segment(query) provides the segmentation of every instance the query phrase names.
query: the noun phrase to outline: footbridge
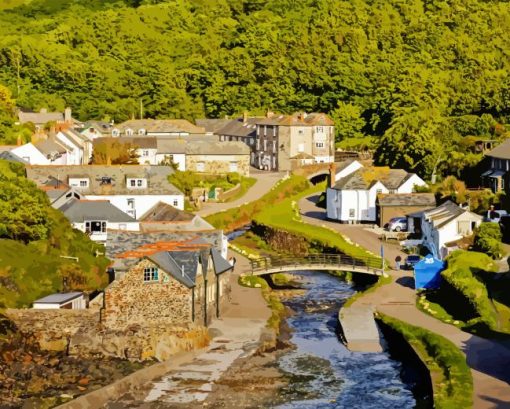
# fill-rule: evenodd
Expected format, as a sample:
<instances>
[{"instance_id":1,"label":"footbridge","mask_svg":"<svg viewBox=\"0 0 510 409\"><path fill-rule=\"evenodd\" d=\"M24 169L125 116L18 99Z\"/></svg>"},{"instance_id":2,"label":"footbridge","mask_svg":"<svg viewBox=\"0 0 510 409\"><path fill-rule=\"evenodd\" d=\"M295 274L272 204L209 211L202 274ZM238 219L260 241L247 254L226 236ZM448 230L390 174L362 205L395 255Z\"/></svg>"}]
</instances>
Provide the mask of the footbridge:
<instances>
[{"instance_id":1,"label":"footbridge","mask_svg":"<svg viewBox=\"0 0 510 409\"><path fill-rule=\"evenodd\" d=\"M354 258L349 256L336 254L315 254L304 256L290 256L264 257L251 260L251 269L252 275L258 275L272 274L282 272L306 270L341 271L362 273L380 276L384 274L384 270L382 265L383 261L379 258L375 257Z\"/></svg>"}]
</instances>

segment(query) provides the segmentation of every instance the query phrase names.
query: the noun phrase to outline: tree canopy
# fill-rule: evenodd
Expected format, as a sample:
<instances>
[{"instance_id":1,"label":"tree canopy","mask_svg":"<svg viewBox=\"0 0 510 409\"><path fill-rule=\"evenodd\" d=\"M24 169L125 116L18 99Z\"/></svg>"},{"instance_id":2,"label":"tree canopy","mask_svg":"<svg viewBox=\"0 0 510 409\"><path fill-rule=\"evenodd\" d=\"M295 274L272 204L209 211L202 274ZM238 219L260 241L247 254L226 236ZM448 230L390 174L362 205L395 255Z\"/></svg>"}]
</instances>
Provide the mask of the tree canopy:
<instances>
[{"instance_id":1,"label":"tree canopy","mask_svg":"<svg viewBox=\"0 0 510 409\"><path fill-rule=\"evenodd\" d=\"M510 5L507 1L459 0L298 0L88 0L10 0L10 7L0 12L0 84L9 89L18 106L28 109L62 109L68 104L80 119L114 119L117 123L137 114L141 104L146 117L171 117L192 119L203 116L218 117L237 114L246 110L256 115L268 110L287 113L299 110L328 112L337 120L338 140L350 141L346 147L367 144L376 146L376 160L381 164L404 167L423 175L457 173L481 159L474 151L474 140L499 137L505 133L510 111ZM0 96L0 125L3 110Z\"/></svg>"}]
</instances>

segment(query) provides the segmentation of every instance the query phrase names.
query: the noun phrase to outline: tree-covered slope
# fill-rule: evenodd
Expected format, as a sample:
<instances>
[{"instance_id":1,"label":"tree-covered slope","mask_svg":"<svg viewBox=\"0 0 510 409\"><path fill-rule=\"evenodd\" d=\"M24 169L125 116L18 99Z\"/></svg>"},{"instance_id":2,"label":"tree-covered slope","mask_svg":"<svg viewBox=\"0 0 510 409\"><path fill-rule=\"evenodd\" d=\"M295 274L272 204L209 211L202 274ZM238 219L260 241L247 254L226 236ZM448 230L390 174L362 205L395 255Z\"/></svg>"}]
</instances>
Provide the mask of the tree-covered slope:
<instances>
[{"instance_id":1,"label":"tree-covered slope","mask_svg":"<svg viewBox=\"0 0 510 409\"><path fill-rule=\"evenodd\" d=\"M94 291L102 288L107 284L108 278L105 270L109 262L104 256L104 248L90 240L85 234L73 229L63 214L51 207L45 194L24 177L24 169L16 164L0 160L0 308L28 306L36 299L54 292L64 290L83 290ZM67 283L67 288L63 287L64 279Z\"/></svg>"},{"instance_id":2,"label":"tree-covered slope","mask_svg":"<svg viewBox=\"0 0 510 409\"><path fill-rule=\"evenodd\" d=\"M481 137L500 137L508 120L510 90L510 4L505 1L461 0L446 1L432 0L178 0L127 0L123 1L33 0L26 5L0 12L0 83L8 87L19 106L35 109L45 106L56 109L71 105L79 118L109 118L119 122L139 113L141 101L146 117L220 117L248 110L255 114L269 110L285 112L300 110L329 112L337 121L339 138L353 138L373 142L380 162L407 168L428 176L436 166L439 171L455 172L481 159L473 153L474 139Z\"/></svg>"}]
</instances>

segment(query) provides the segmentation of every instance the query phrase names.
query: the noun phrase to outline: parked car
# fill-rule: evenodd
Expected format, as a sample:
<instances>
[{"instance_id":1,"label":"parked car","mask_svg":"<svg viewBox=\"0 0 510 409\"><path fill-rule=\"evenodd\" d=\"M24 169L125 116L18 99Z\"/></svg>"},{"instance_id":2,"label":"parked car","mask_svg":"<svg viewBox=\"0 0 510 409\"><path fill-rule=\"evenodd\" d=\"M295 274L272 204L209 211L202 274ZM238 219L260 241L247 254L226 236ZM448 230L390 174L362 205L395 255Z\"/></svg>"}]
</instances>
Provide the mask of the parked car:
<instances>
[{"instance_id":1,"label":"parked car","mask_svg":"<svg viewBox=\"0 0 510 409\"><path fill-rule=\"evenodd\" d=\"M406 257L405 263L404 265L405 269L413 269L415 264L416 264L420 261L421 257L418 255L410 255Z\"/></svg>"},{"instance_id":2,"label":"parked car","mask_svg":"<svg viewBox=\"0 0 510 409\"><path fill-rule=\"evenodd\" d=\"M499 223L502 217L508 215L507 211L503 210L489 210L486 215L484 219L486 222L490 222Z\"/></svg>"},{"instance_id":3,"label":"parked car","mask_svg":"<svg viewBox=\"0 0 510 409\"><path fill-rule=\"evenodd\" d=\"M390 231L394 231L398 232L403 231L407 231L408 226L407 225L407 218L403 217L401 217L391 218L388 224L388 230Z\"/></svg>"}]
</instances>

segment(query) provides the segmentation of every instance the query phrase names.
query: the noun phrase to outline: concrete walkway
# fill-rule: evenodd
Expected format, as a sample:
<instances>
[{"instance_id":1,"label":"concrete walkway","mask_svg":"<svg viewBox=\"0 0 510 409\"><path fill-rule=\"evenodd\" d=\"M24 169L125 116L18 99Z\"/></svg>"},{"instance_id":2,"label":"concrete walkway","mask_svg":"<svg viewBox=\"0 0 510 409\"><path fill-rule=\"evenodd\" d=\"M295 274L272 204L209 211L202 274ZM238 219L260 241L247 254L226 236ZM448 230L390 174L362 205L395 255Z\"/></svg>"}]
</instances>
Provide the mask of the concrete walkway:
<instances>
[{"instance_id":1,"label":"concrete walkway","mask_svg":"<svg viewBox=\"0 0 510 409\"><path fill-rule=\"evenodd\" d=\"M267 320L271 317L271 312L259 289L242 287L237 283L240 273L250 270L249 261L242 256L236 254L236 271L232 274L230 282L232 290L229 297L229 305L224 308L219 319L214 319L209 328L213 338L209 346L201 351L186 355L187 359L181 359L170 365L174 358L170 359L165 373L158 372L158 378L138 385L132 385L128 393L101 401L107 403L96 407L102 407L110 409L133 408L144 409L166 407L181 407L185 408L192 403L199 405L207 399L214 388L215 384L228 369L233 365L236 360L245 358L252 355L266 338L271 336L266 327ZM74 400L72 409L82 409L89 406L77 406ZM102 394L98 391L93 393Z\"/></svg>"},{"instance_id":2,"label":"concrete walkway","mask_svg":"<svg viewBox=\"0 0 510 409\"><path fill-rule=\"evenodd\" d=\"M387 272L393 277L392 283L378 288L375 292L366 294L351 305L373 305L378 311L414 325L422 327L448 338L466 354L467 362L471 369L474 385L474 408L478 409L495 408L501 409L510 408L510 346L506 343L482 338L462 331L455 326L446 324L420 311L416 306L416 297L414 289L414 279L410 271L399 271L391 270ZM378 254L381 246L378 236L364 225L346 225L325 220L326 210L315 207L316 195L301 200L299 204L303 220L311 224L322 225L333 228L353 241ZM394 260L397 255L404 255L396 245L385 245L385 259Z\"/></svg>"},{"instance_id":3,"label":"concrete walkway","mask_svg":"<svg viewBox=\"0 0 510 409\"><path fill-rule=\"evenodd\" d=\"M227 210L258 199L268 192L278 181L284 177L285 173L279 172L270 172L251 169L250 170L250 176L257 179L256 183L249 189L243 197L231 202L219 203L207 202L203 204L203 208L194 213L203 217L225 210Z\"/></svg>"}]
</instances>

